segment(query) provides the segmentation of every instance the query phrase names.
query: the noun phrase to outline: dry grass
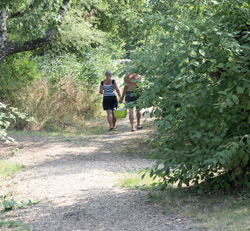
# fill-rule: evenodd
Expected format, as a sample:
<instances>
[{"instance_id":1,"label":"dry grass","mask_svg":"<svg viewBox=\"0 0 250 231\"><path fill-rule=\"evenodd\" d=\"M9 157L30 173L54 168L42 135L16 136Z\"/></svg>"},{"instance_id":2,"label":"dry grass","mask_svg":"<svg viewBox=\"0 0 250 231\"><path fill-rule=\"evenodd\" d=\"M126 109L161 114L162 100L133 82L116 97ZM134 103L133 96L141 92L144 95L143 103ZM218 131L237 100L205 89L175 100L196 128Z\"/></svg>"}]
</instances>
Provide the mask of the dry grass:
<instances>
[{"instance_id":1,"label":"dry grass","mask_svg":"<svg viewBox=\"0 0 250 231\"><path fill-rule=\"evenodd\" d=\"M95 92L89 92L82 86L76 84L69 78L65 78L58 83L53 85L47 82L43 79L37 79L33 85L25 92L21 92L18 97L20 102L19 108L23 109L28 115L35 118L36 122L30 123L26 123L21 120L17 121L16 128L27 128L31 130L39 130L45 128L52 130L59 130L76 124L80 120L92 117L100 112L101 106L101 97Z\"/></svg>"}]
</instances>

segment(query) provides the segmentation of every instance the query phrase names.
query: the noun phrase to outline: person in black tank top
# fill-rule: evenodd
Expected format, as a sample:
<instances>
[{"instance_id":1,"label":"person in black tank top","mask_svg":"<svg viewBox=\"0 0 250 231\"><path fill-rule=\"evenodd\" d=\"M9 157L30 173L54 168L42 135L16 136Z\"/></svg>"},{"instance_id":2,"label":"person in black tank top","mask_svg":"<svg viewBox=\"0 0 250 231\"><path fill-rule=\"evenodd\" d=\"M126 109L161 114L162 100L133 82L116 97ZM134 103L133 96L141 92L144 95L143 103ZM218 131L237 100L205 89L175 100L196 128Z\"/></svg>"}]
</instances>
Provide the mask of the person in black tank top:
<instances>
[{"instance_id":1,"label":"person in black tank top","mask_svg":"<svg viewBox=\"0 0 250 231\"><path fill-rule=\"evenodd\" d=\"M104 109L107 113L107 120L109 125L109 129L110 131L116 128L116 119L114 115L113 110L118 101L117 102L116 92L118 95L120 99L121 97L120 91L116 82L116 81L111 79L111 77L112 73L110 71L106 71L105 73L106 79L105 79L102 81L101 81L99 93L102 94L103 94L103 111Z\"/></svg>"}]
</instances>

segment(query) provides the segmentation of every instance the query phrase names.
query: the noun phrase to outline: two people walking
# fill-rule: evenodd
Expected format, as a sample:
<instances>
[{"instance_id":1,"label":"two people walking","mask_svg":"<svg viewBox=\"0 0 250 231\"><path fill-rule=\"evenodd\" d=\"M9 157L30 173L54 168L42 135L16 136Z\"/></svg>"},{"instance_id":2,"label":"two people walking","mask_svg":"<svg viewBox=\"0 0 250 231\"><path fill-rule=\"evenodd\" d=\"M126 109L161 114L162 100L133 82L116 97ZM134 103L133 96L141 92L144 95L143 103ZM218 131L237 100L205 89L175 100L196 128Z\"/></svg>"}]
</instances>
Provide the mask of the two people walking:
<instances>
[{"instance_id":1,"label":"two people walking","mask_svg":"<svg viewBox=\"0 0 250 231\"><path fill-rule=\"evenodd\" d=\"M119 97L119 103L122 103L125 96L125 102L127 103L134 102L139 98L139 94L137 90L138 86L136 81L141 80L141 76L134 73L130 74L127 74L124 78L124 87L122 95L121 94L118 86L116 82L116 81L111 79L112 74L110 71L106 71L105 74L106 78L102 81L101 81L99 93L104 95L103 96L103 110L105 110L107 114L107 120L109 125L109 129L110 131L116 128L116 119L114 115L113 109L114 105L118 103L117 97L116 96L116 92ZM134 121L134 112L133 107L129 107L129 118L131 125L131 131L135 131L136 127ZM137 108L136 114L137 122L137 129L141 129L142 128L140 124L141 114L140 110Z\"/></svg>"}]
</instances>

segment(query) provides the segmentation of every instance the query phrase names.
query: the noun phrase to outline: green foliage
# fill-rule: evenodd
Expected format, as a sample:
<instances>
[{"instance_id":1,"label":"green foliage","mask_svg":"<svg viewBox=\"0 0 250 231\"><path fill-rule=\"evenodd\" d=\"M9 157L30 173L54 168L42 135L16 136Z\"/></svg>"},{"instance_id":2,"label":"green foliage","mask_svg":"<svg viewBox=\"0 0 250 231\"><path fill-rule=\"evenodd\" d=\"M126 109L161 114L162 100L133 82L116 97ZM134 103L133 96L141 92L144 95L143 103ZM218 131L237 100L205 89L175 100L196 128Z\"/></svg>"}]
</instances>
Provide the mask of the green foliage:
<instances>
[{"instance_id":1,"label":"green foliage","mask_svg":"<svg viewBox=\"0 0 250 231\"><path fill-rule=\"evenodd\" d=\"M156 15L151 17L153 34L145 42L145 46L134 53L133 58L138 66L137 72L145 74L146 78L143 96L141 98L143 107L154 107L152 115L158 118L159 135L155 142L155 150L154 155L161 159L153 171L155 175L166 178L170 183L178 182L180 187L184 184L188 185L193 184L197 185L201 182L208 182L212 189L239 187L249 187L250 173L250 156L249 149L250 145L249 126L250 104L249 97L250 79L249 66L250 54L249 50L250 32L249 18L250 14L250 8L246 1L234 1L229 4L225 1L201 1L188 0L174 3L168 14L164 15Z\"/></svg>"},{"instance_id":2,"label":"green foliage","mask_svg":"<svg viewBox=\"0 0 250 231\"><path fill-rule=\"evenodd\" d=\"M11 18L7 21L7 26L8 30L9 38L14 41L18 40L19 42L23 42L27 40L32 40L44 36L49 29L58 29L58 23L61 23L62 17L58 12L59 7L63 6L62 0L42 0L34 1L30 9L31 2L27 0L23 0L19 1L12 2L6 5L5 6L9 13L14 13L22 10L26 12L21 17L17 17Z\"/></svg>"},{"instance_id":3,"label":"green foliage","mask_svg":"<svg viewBox=\"0 0 250 231\"><path fill-rule=\"evenodd\" d=\"M1 196L0 199L0 207L2 207L4 211L9 211L15 209L22 208L26 208L32 205L34 205L40 202L37 202L39 201L29 199L23 200L19 202L18 202L12 198L8 199L7 200L5 196Z\"/></svg>"},{"instance_id":4,"label":"green foliage","mask_svg":"<svg viewBox=\"0 0 250 231\"><path fill-rule=\"evenodd\" d=\"M124 46L133 47L140 41L144 34L143 23L140 18L148 9L144 8L145 0L131 1L123 1L83 0L71 1L63 20L57 10L62 6L62 1L57 0L49 1L34 1L31 7L29 0L20 1L5 1L4 5L9 15L21 11L25 12L17 17L9 17L7 21L8 40L23 42L44 36L49 29L57 30L57 34L53 38L52 43L36 50L36 51L12 56L5 59L0 68L0 99L4 102L19 108L37 119L37 124L28 125L19 121L16 127L21 128L27 127L37 129L45 127L58 128L81 116L87 117L95 115L99 110L101 97L96 92L100 81L104 76L105 70L110 70L115 73L119 66L114 60L120 59L125 52L120 48ZM86 95L92 96L85 100Z\"/></svg>"},{"instance_id":5,"label":"green foliage","mask_svg":"<svg viewBox=\"0 0 250 231\"><path fill-rule=\"evenodd\" d=\"M17 204L17 202L12 199L8 200L3 200L1 203L2 208L3 206L4 211L9 211L13 209Z\"/></svg>"},{"instance_id":6,"label":"green foliage","mask_svg":"<svg viewBox=\"0 0 250 231\"><path fill-rule=\"evenodd\" d=\"M34 124L19 123L17 126L20 128L26 127L32 129L38 129L45 128L51 130L65 128L66 125L73 125L76 120L89 118L96 115L97 115L101 108L100 104L101 100L101 96L95 91L99 86L99 82L104 76L105 70L109 69L114 70L115 64L111 59L112 51L104 47L97 49L93 49L92 54L85 54L84 59L74 54L68 54L64 53L60 56L49 52L45 55L35 57L31 60L37 65L37 73L39 74L40 78L35 79L34 83L23 92L19 92L18 98L19 98L20 103L16 106L35 118L38 123Z\"/></svg>"},{"instance_id":7,"label":"green foliage","mask_svg":"<svg viewBox=\"0 0 250 231\"><path fill-rule=\"evenodd\" d=\"M94 25L96 19L95 19L94 15L89 15L85 12L80 11L77 7L77 9L72 9L67 13L65 17L62 25L60 29L59 35L54 44L56 44L59 52L65 51L73 53L79 55L81 58L87 52L91 52L91 47L98 47L103 44L106 40L107 35L102 31L97 29ZM54 48L55 50L55 45Z\"/></svg>"},{"instance_id":8,"label":"green foliage","mask_svg":"<svg viewBox=\"0 0 250 231\"><path fill-rule=\"evenodd\" d=\"M21 223L21 222L15 220L11 220L5 221L6 220L1 221L0 219L0 226L2 229L3 230L8 230L12 229L10 230L21 231L30 231L31 229L26 225Z\"/></svg>"},{"instance_id":9,"label":"green foliage","mask_svg":"<svg viewBox=\"0 0 250 231\"><path fill-rule=\"evenodd\" d=\"M108 40L110 37L109 33L97 29L98 19L96 16L96 9L102 8L105 4L101 1L83 1L80 0L72 2L52 43L35 51L6 58L0 68L0 99L4 102L19 108L37 119L37 124L29 124L18 121L15 127L22 128L26 127L37 129L45 127L58 128L75 120L75 118L94 116L99 111L100 105L100 97L96 92L100 81L104 76L104 72L109 69L114 72L117 67L113 61L122 55L119 46L111 44ZM30 9L30 1L23 1L19 4L13 2L6 7L9 13L14 13L19 10L23 10L26 12L21 17L13 18L9 18L7 27L10 40L26 41L38 37L42 37L49 28L55 29L58 22L62 22L57 12L59 7L62 6L62 1L36 1ZM85 100L87 96L89 100Z\"/></svg>"},{"instance_id":10,"label":"green foliage","mask_svg":"<svg viewBox=\"0 0 250 231\"><path fill-rule=\"evenodd\" d=\"M152 190L157 188L157 190L160 183L161 183L161 179L160 178L152 179L150 176L149 170L147 169L142 169L144 170L137 171L133 170L121 177L121 180L119 180L119 186L124 187L135 190L136 189Z\"/></svg>"},{"instance_id":11,"label":"green foliage","mask_svg":"<svg viewBox=\"0 0 250 231\"><path fill-rule=\"evenodd\" d=\"M28 53L17 54L6 58L0 66L0 101L6 101L13 105L13 104L17 104L16 100L18 99L17 95L22 91L26 91L27 87L28 87L33 83L34 79L39 78L39 74L38 72L36 63L31 59L31 53L27 52Z\"/></svg>"},{"instance_id":12,"label":"green foliage","mask_svg":"<svg viewBox=\"0 0 250 231\"><path fill-rule=\"evenodd\" d=\"M146 4L147 0L135 0L131 1L121 0L107 0L97 6L97 13L96 15L98 19L97 24L99 29L106 32L110 32L110 38L109 38L112 43L117 45L121 44L122 47L127 51L129 56L129 51L134 49L141 41L145 37L147 32L143 26L143 20L141 19L143 15L146 15L149 9Z\"/></svg>"},{"instance_id":13,"label":"green foliage","mask_svg":"<svg viewBox=\"0 0 250 231\"><path fill-rule=\"evenodd\" d=\"M10 126L12 121L13 122L16 123L17 118L21 118L19 119L28 121L33 120L33 118L27 119L26 114L22 113L21 113L16 109L18 108L10 107L0 102L0 140L5 141L3 142L9 143L14 142L14 139L13 139L7 135L7 130Z\"/></svg>"},{"instance_id":14,"label":"green foliage","mask_svg":"<svg viewBox=\"0 0 250 231\"><path fill-rule=\"evenodd\" d=\"M113 45L114 46L110 45L105 47L105 46L97 48L98 49L93 49L91 53L85 55L85 62L82 63L82 65L80 81L84 83L89 90L96 91L94 86L95 86L99 87L100 81L104 79L105 78L104 74L106 70L112 70L113 75L114 74L118 71L120 67L118 62L114 61L124 53L117 47Z\"/></svg>"},{"instance_id":15,"label":"green foliage","mask_svg":"<svg viewBox=\"0 0 250 231\"><path fill-rule=\"evenodd\" d=\"M166 14L170 14L170 11L172 14L172 10L173 10L177 9L173 6L177 3L172 2L174 1L168 0L148 0L148 4L150 5L150 9L151 8L153 13Z\"/></svg>"},{"instance_id":16,"label":"green foliage","mask_svg":"<svg viewBox=\"0 0 250 231\"><path fill-rule=\"evenodd\" d=\"M0 221L0 227L12 228L17 227L20 225L20 222L12 220L7 222L3 221Z\"/></svg>"},{"instance_id":17,"label":"green foliage","mask_svg":"<svg viewBox=\"0 0 250 231\"><path fill-rule=\"evenodd\" d=\"M10 7L16 10L27 3L27 0L2 0L0 3L0 9L8 7L10 8Z\"/></svg>"}]
</instances>

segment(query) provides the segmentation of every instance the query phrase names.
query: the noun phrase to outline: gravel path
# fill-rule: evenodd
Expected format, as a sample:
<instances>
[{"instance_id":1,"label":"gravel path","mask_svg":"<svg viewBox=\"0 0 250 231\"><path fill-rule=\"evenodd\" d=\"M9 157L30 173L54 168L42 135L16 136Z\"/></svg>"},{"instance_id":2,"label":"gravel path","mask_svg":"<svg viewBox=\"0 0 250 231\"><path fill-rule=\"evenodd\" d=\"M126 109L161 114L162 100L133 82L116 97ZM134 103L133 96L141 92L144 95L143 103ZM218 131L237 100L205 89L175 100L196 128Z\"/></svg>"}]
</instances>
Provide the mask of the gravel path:
<instances>
[{"instance_id":1,"label":"gravel path","mask_svg":"<svg viewBox=\"0 0 250 231\"><path fill-rule=\"evenodd\" d=\"M86 136L80 136L76 138L66 138L23 136L15 137L19 143L20 154L10 160L19 161L26 165L26 169L18 174L11 182L12 191L16 192L15 200L32 199L40 200L38 204L22 209L15 210L9 214L12 220L18 220L27 225L31 230L40 231L78 231L82 230L93 231L169 231L197 230L196 225L186 219L175 216L167 216L162 213L163 208L147 203L147 190L132 190L118 187L115 183L120 177L122 172L150 167L154 164L153 160L133 157L125 154L124 144L134 143L134 139L142 139L147 136L150 131L146 125L144 129L131 133L127 118L119 121L117 130L100 135Z\"/></svg>"}]
</instances>

